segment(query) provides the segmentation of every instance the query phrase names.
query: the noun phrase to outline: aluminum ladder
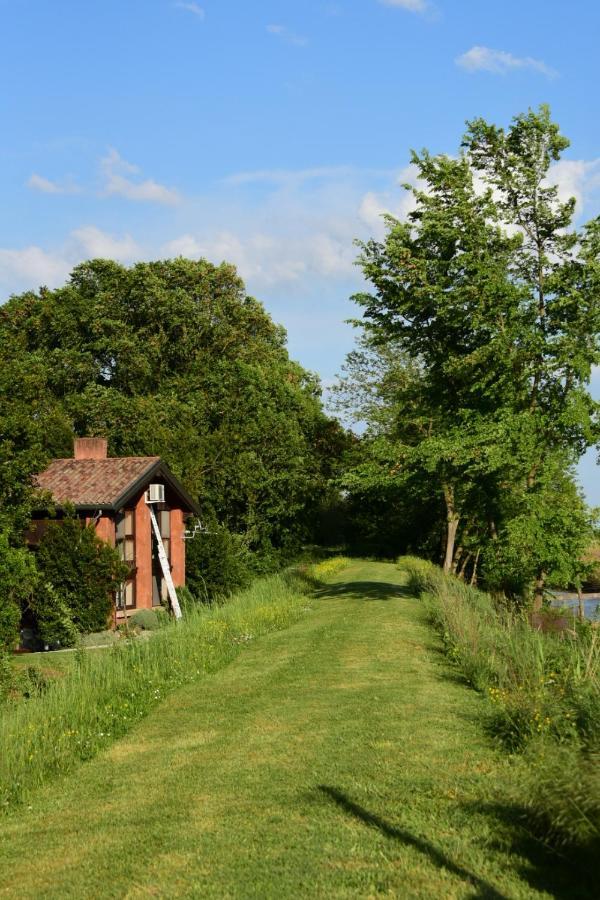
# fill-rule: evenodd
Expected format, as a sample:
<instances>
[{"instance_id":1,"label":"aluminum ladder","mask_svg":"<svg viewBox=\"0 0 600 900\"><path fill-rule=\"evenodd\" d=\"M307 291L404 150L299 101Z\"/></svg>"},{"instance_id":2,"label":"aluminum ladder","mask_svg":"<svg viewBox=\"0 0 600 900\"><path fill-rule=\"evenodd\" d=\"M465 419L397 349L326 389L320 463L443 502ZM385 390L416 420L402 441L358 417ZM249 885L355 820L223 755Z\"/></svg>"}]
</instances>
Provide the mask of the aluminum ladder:
<instances>
[{"instance_id":1,"label":"aluminum ladder","mask_svg":"<svg viewBox=\"0 0 600 900\"><path fill-rule=\"evenodd\" d=\"M170 603L175 619L182 619L182 614L172 577L168 558L166 554L154 508L149 502L148 505L153 529L157 544L158 555L167 589Z\"/></svg>"}]
</instances>

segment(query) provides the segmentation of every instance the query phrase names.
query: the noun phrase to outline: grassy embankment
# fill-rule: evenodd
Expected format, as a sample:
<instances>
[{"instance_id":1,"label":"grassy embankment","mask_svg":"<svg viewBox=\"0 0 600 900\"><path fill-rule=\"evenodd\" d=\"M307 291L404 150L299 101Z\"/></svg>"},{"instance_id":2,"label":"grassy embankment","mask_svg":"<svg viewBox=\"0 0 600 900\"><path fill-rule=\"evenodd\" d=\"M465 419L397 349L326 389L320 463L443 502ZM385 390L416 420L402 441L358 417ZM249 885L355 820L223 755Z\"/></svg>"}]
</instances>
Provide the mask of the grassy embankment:
<instances>
[{"instance_id":1,"label":"grassy embankment","mask_svg":"<svg viewBox=\"0 0 600 900\"><path fill-rule=\"evenodd\" d=\"M196 607L181 623L170 623L146 641L132 640L102 651L80 651L68 654L43 654L46 669L54 657L55 677L40 683L35 696L0 705L0 809L24 800L45 781L69 771L80 762L91 758L126 732L174 689L222 667L236 656L242 645L267 632L287 627L301 616L306 606L310 582L291 573L259 579L253 586L221 605Z\"/></svg>"},{"instance_id":2,"label":"grassy embankment","mask_svg":"<svg viewBox=\"0 0 600 900\"><path fill-rule=\"evenodd\" d=\"M450 655L469 683L487 698L486 723L489 731L499 738L508 751L522 752L525 765L512 793L523 804L536 831L553 842L596 853L600 848L600 630L586 625L561 635L542 633L531 628L525 616L496 606L488 595L467 586L454 577L445 577L439 568L417 558L399 559L400 568L409 575L409 587L422 597Z\"/></svg>"},{"instance_id":3,"label":"grassy embankment","mask_svg":"<svg viewBox=\"0 0 600 900\"><path fill-rule=\"evenodd\" d=\"M273 632L249 642L230 665L171 694L127 735L72 774L31 794L28 806L12 809L0 824L0 896L25 898L106 897L292 897L521 898L589 896L580 881L584 873L570 871L519 828L514 808L504 802L516 765L493 747L482 726L483 699L456 677L427 621L425 606L405 589L406 575L390 564L355 561L317 591L312 610L285 631Z\"/></svg>"}]
</instances>

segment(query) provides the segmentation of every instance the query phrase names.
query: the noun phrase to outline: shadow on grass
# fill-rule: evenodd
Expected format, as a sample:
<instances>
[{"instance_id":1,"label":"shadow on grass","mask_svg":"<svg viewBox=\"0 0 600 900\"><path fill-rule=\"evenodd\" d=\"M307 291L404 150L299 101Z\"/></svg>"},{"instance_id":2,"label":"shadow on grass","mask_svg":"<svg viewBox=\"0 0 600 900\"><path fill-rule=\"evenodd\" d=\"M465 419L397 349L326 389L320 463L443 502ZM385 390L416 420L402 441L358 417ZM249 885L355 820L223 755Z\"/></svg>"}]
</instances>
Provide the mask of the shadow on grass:
<instances>
[{"instance_id":1,"label":"shadow on grass","mask_svg":"<svg viewBox=\"0 0 600 900\"><path fill-rule=\"evenodd\" d=\"M499 836L495 846L527 862L518 868L521 878L537 891L546 892L558 900L594 900L599 896L597 872L598 849L584 850L569 849L558 853L536 838L527 828L527 815L525 809L514 804L489 803L464 806L478 816L484 815L488 818L494 831Z\"/></svg>"},{"instance_id":2,"label":"shadow on grass","mask_svg":"<svg viewBox=\"0 0 600 900\"><path fill-rule=\"evenodd\" d=\"M454 862L445 854L429 842L391 824L365 809L351 800L339 790L331 786L319 785L319 790L349 815L361 821L366 825L379 831L387 837L414 848L428 857L436 865L470 882L477 891L473 895L474 900L507 900L509 899L490 884L462 866Z\"/></svg>"},{"instance_id":3,"label":"shadow on grass","mask_svg":"<svg viewBox=\"0 0 600 900\"><path fill-rule=\"evenodd\" d=\"M372 581L351 581L349 582L339 582L331 584L321 585L315 590L315 596L319 599L333 599L343 596L373 601L388 600L398 598L415 598L404 586L392 583Z\"/></svg>"}]
</instances>

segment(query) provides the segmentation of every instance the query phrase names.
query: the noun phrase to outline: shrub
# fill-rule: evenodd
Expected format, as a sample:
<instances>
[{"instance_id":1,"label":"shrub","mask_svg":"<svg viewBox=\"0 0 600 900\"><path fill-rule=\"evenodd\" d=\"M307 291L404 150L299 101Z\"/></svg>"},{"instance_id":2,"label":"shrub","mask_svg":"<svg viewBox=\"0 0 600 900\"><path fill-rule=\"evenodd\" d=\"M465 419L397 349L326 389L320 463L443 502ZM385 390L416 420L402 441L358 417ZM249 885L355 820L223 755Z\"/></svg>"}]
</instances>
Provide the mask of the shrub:
<instances>
[{"instance_id":1,"label":"shrub","mask_svg":"<svg viewBox=\"0 0 600 900\"><path fill-rule=\"evenodd\" d=\"M67 603L51 583L46 582L39 585L29 605L35 619L37 633L41 641L48 647L54 647L58 646L71 647L77 642L78 632L73 619L73 614Z\"/></svg>"},{"instance_id":2,"label":"shrub","mask_svg":"<svg viewBox=\"0 0 600 900\"><path fill-rule=\"evenodd\" d=\"M99 631L105 629L113 607L112 594L127 575L127 566L122 563L116 550L100 539L95 532L93 525L83 525L80 520L72 516L66 516L62 521L51 523L41 540L37 554L37 564L41 575L40 588L34 599L32 607L38 616L42 612L49 584L64 602L78 631L83 632Z\"/></svg>"},{"instance_id":3,"label":"shrub","mask_svg":"<svg viewBox=\"0 0 600 900\"><path fill-rule=\"evenodd\" d=\"M192 539L187 542L186 563L186 579L190 592L194 597L207 602L218 596L228 596L233 592L247 586L250 582L252 573L249 552L241 536L233 534L224 526L212 522L207 525L208 532L200 532Z\"/></svg>"},{"instance_id":4,"label":"shrub","mask_svg":"<svg viewBox=\"0 0 600 900\"><path fill-rule=\"evenodd\" d=\"M7 596L0 599L0 650L9 650L14 648L18 641L21 613L19 605Z\"/></svg>"},{"instance_id":5,"label":"shrub","mask_svg":"<svg viewBox=\"0 0 600 900\"><path fill-rule=\"evenodd\" d=\"M9 534L6 530L0 530L0 649L11 650L18 642L21 613L21 604L25 602L35 587L37 576L34 559L31 553L24 547L15 547L11 545Z\"/></svg>"},{"instance_id":6,"label":"shrub","mask_svg":"<svg viewBox=\"0 0 600 900\"><path fill-rule=\"evenodd\" d=\"M143 630L152 631L157 630L167 624L168 620L168 613L160 607L153 609L140 609L129 618L129 622L133 625Z\"/></svg>"}]
</instances>

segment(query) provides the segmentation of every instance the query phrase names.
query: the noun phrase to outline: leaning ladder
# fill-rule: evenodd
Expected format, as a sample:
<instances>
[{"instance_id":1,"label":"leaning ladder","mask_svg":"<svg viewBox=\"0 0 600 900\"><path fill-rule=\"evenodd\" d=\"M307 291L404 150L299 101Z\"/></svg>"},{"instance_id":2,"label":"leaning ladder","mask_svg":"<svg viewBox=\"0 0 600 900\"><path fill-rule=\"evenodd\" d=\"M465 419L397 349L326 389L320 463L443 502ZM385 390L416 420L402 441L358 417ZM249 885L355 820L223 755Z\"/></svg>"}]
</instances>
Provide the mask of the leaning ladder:
<instances>
[{"instance_id":1,"label":"leaning ladder","mask_svg":"<svg viewBox=\"0 0 600 900\"><path fill-rule=\"evenodd\" d=\"M151 504L148 504L154 533L156 539L159 559L166 584L171 607L174 615L176 619L181 619L182 615L180 606L171 574L168 558L166 554L154 508Z\"/></svg>"}]
</instances>

